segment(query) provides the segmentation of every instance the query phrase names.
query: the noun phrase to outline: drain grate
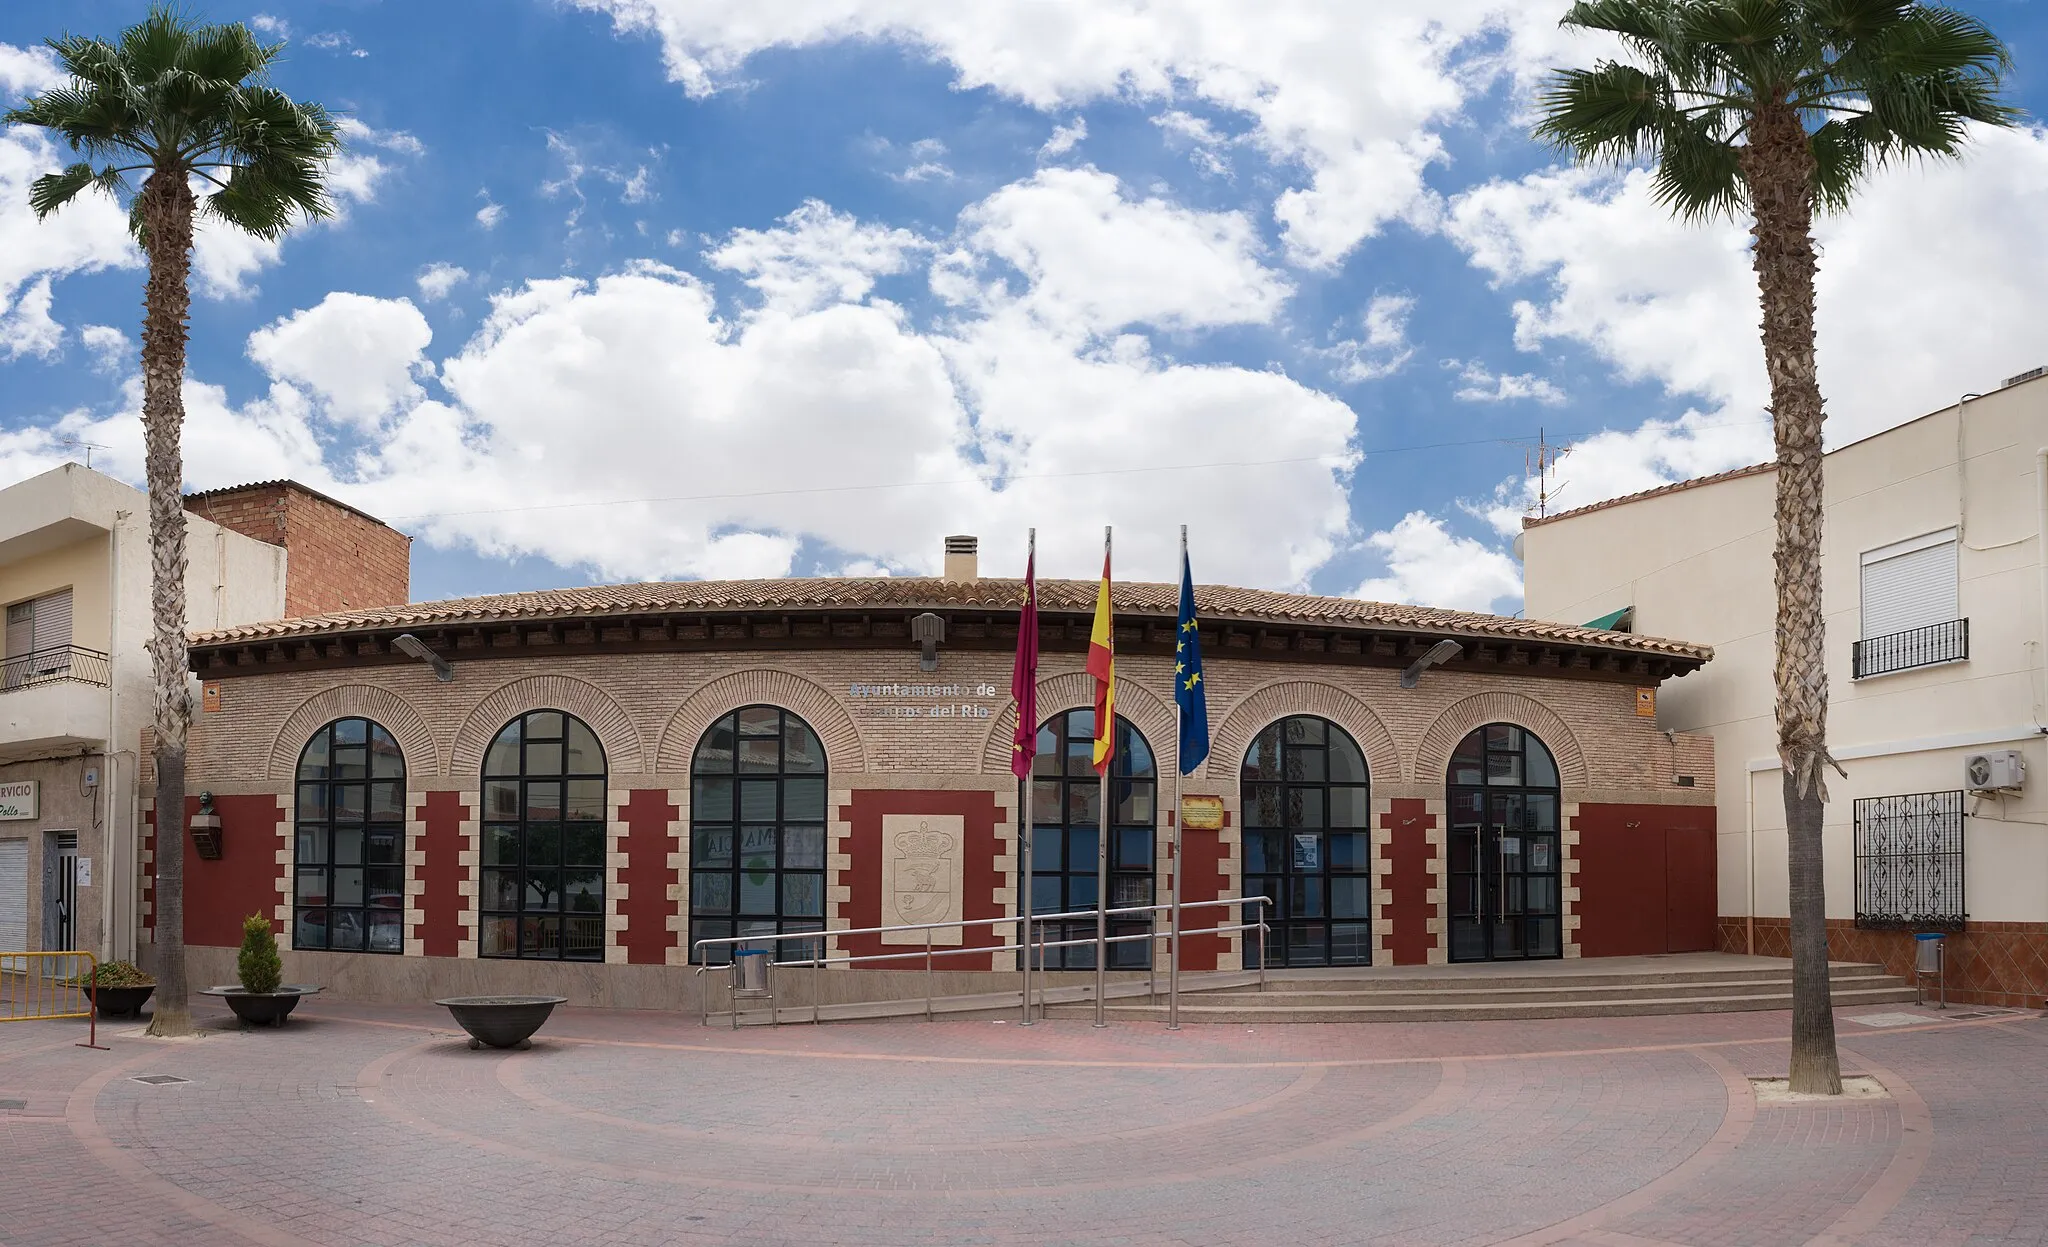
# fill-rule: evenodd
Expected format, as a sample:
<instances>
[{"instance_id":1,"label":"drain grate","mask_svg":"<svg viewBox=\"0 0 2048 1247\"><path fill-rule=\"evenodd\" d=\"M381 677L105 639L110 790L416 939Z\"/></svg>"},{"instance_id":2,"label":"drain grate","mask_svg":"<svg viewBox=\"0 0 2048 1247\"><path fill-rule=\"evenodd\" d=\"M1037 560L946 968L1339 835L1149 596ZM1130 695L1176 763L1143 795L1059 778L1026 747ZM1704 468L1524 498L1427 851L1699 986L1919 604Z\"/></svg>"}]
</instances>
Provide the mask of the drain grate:
<instances>
[{"instance_id":1,"label":"drain grate","mask_svg":"<svg viewBox=\"0 0 2048 1247\"><path fill-rule=\"evenodd\" d=\"M159 1075L137 1076L132 1080L154 1086L187 1083L193 1080L173 1075L157 1074Z\"/></svg>"},{"instance_id":2,"label":"drain grate","mask_svg":"<svg viewBox=\"0 0 2048 1247\"><path fill-rule=\"evenodd\" d=\"M0 1111L14 1110L21 1111L27 1109L27 1101L23 1099L0 1099Z\"/></svg>"}]
</instances>

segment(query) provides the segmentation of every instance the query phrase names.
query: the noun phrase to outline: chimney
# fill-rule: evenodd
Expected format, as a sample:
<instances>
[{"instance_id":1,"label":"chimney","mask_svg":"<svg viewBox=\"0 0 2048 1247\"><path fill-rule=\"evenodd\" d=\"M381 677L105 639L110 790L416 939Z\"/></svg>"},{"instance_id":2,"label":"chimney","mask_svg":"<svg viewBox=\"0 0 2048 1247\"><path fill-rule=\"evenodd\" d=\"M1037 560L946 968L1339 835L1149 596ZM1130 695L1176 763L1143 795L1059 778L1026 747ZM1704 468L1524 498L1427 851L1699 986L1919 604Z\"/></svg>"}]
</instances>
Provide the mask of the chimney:
<instances>
[{"instance_id":1,"label":"chimney","mask_svg":"<svg viewBox=\"0 0 2048 1247\"><path fill-rule=\"evenodd\" d=\"M971 535L956 535L945 538L945 554L943 580L952 583L974 583L978 578L978 538Z\"/></svg>"}]
</instances>

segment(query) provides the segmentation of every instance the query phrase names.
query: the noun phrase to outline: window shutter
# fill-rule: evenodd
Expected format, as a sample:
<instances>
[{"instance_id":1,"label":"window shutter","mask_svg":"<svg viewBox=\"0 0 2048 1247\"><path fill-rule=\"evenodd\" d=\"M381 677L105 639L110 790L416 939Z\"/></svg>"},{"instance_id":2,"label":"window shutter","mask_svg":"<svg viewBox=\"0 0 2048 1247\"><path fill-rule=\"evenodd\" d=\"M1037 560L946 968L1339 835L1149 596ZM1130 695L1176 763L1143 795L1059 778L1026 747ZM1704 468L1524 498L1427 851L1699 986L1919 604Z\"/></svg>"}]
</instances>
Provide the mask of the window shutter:
<instances>
[{"instance_id":1,"label":"window shutter","mask_svg":"<svg viewBox=\"0 0 2048 1247\"><path fill-rule=\"evenodd\" d=\"M1862 569L1862 639L1866 640L1956 619L1959 614L1957 587L1957 545L1952 538L1875 560L1867 556Z\"/></svg>"},{"instance_id":2,"label":"window shutter","mask_svg":"<svg viewBox=\"0 0 2048 1247\"><path fill-rule=\"evenodd\" d=\"M34 604L33 637L33 648L39 652L68 650L72 642L72 590L68 588L37 599Z\"/></svg>"},{"instance_id":3,"label":"window shutter","mask_svg":"<svg viewBox=\"0 0 2048 1247\"><path fill-rule=\"evenodd\" d=\"M0 841L0 950L17 951L27 949L27 840ZM16 964L12 969L21 970L23 966Z\"/></svg>"},{"instance_id":4,"label":"window shutter","mask_svg":"<svg viewBox=\"0 0 2048 1247\"><path fill-rule=\"evenodd\" d=\"M12 604L7 608L6 621L5 656L9 660L26 657L34 648L34 601Z\"/></svg>"}]
</instances>

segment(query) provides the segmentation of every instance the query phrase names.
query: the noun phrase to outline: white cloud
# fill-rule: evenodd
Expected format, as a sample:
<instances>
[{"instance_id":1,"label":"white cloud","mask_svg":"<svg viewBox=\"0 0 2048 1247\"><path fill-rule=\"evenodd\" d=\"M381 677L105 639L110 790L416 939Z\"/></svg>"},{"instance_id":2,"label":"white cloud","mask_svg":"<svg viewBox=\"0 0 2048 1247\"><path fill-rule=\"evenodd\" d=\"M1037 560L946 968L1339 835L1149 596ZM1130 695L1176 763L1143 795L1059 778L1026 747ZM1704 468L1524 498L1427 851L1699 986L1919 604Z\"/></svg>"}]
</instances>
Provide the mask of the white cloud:
<instances>
[{"instance_id":1,"label":"white cloud","mask_svg":"<svg viewBox=\"0 0 2048 1247\"><path fill-rule=\"evenodd\" d=\"M1207 120L1178 109L1171 109L1151 117L1152 122L1166 135L1170 145L1187 148L1192 162L1207 176L1229 176L1231 169L1221 150L1235 141L1220 132Z\"/></svg>"},{"instance_id":2,"label":"white cloud","mask_svg":"<svg viewBox=\"0 0 2048 1247\"><path fill-rule=\"evenodd\" d=\"M934 137L919 139L905 145L899 145L886 138L869 134L860 145L882 165L903 165L900 169L883 169L890 179L901 183L946 182L953 180L956 174L944 161L948 149L943 141Z\"/></svg>"},{"instance_id":3,"label":"white cloud","mask_svg":"<svg viewBox=\"0 0 2048 1247\"><path fill-rule=\"evenodd\" d=\"M20 47L0 41L0 100L29 96L63 85L68 80L49 49L41 47Z\"/></svg>"},{"instance_id":4,"label":"white cloud","mask_svg":"<svg viewBox=\"0 0 2048 1247\"><path fill-rule=\"evenodd\" d=\"M266 13L260 13L249 19L248 25L256 32L278 38L286 38L290 36L291 28L288 20Z\"/></svg>"},{"instance_id":5,"label":"white cloud","mask_svg":"<svg viewBox=\"0 0 2048 1247\"><path fill-rule=\"evenodd\" d=\"M369 54L363 49L355 47L352 36L346 31L325 31L308 36L302 41L307 45L321 50L337 52L347 51L354 57L365 57Z\"/></svg>"},{"instance_id":6,"label":"white cloud","mask_svg":"<svg viewBox=\"0 0 2048 1247\"><path fill-rule=\"evenodd\" d=\"M36 278L10 305L0 302L0 363L28 354L49 359L61 349L63 330L50 316L53 300L51 276L45 275Z\"/></svg>"},{"instance_id":7,"label":"white cloud","mask_svg":"<svg viewBox=\"0 0 2048 1247\"><path fill-rule=\"evenodd\" d=\"M1525 84L1532 66L1559 53L1562 0L1509 5L1503 0L1383 0L1341 5L1319 0L1164 5L1145 0L879 0L861 5L842 0L763 5L747 0L573 0L579 7L608 13L619 31L659 37L670 77L698 97L741 80L746 60L763 50L857 40L894 41L952 67L958 87L991 89L1048 113L1110 98L1168 104L1190 98L1250 120L1247 140L1285 169L1287 182L1272 205L1290 253L1298 263L1330 267L1391 220L1429 220L1435 207L1422 182L1423 169L1443 156L1434 128L1455 122L1467 101L1506 74Z\"/></svg>"},{"instance_id":8,"label":"white cloud","mask_svg":"<svg viewBox=\"0 0 2048 1247\"><path fill-rule=\"evenodd\" d=\"M93 366L95 371L106 373L118 372L128 361L134 345L124 332L112 326L89 324L81 327L80 336L82 343L94 357Z\"/></svg>"},{"instance_id":9,"label":"white cloud","mask_svg":"<svg viewBox=\"0 0 2048 1247\"><path fill-rule=\"evenodd\" d=\"M1040 159L1050 159L1067 154L1088 137L1088 129L1085 119L1077 116L1068 124L1057 126L1052 134L1039 150Z\"/></svg>"},{"instance_id":10,"label":"white cloud","mask_svg":"<svg viewBox=\"0 0 2048 1247\"><path fill-rule=\"evenodd\" d=\"M455 286L467 280L470 275L466 269L446 262L435 262L425 267L417 276L417 285L423 299L428 302L435 302L447 297Z\"/></svg>"},{"instance_id":11,"label":"white cloud","mask_svg":"<svg viewBox=\"0 0 2048 1247\"><path fill-rule=\"evenodd\" d=\"M424 352L432 337L427 321L410 301L381 299L335 291L315 307L284 317L250 336L248 355L274 379L300 386L323 403L328 414L339 423L373 430L392 412L417 402L421 393L413 375L425 365Z\"/></svg>"},{"instance_id":12,"label":"white cloud","mask_svg":"<svg viewBox=\"0 0 2048 1247\"><path fill-rule=\"evenodd\" d=\"M1284 276L1260 263L1262 247L1254 224L1241 212L1196 212L1156 198L1130 199L1114 176L1089 167L1080 169L1046 168L1027 180L1004 187L962 215L963 230L973 251L997 257L1025 275L1025 305L1047 324L1098 335L1138 323L1176 330L1271 321L1294 289Z\"/></svg>"},{"instance_id":13,"label":"white cloud","mask_svg":"<svg viewBox=\"0 0 2048 1247\"><path fill-rule=\"evenodd\" d=\"M1316 353L1333 360L1333 373L1341 382L1358 383L1384 378L1398 372L1415 353L1406 336L1408 319L1415 305L1415 298L1405 295L1378 294L1373 298L1360 319L1361 336L1355 339L1341 340L1326 348L1318 348Z\"/></svg>"},{"instance_id":14,"label":"white cloud","mask_svg":"<svg viewBox=\"0 0 2048 1247\"><path fill-rule=\"evenodd\" d=\"M488 231L496 228L504 219L508 210L502 205L490 200L487 192L480 192L486 200L486 204L475 213L475 218L481 227Z\"/></svg>"},{"instance_id":15,"label":"white cloud","mask_svg":"<svg viewBox=\"0 0 2048 1247\"><path fill-rule=\"evenodd\" d=\"M1428 605L1486 612L1522 596L1520 569L1511 556L1484 543L1450 533L1442 521L1422 511L1410 512L1390 530L1374 532L1366 543L1387 561L1387 574L1363 582L1352 596L1366 600Z\"/></svg>"},{"instance_id":16,"label":"white cloud","mask_svg":"<svg viewBox=\"0 0 2048 1247\"><path fill-rule=\"evenodd\" d=\"M143 259L129 236L126 214L113 199L96 191L83 194L46 219L38 221L28 205L28 189L35 178L62 165L64 153L42 133L23 127L0 130L0 360L29 355L46 358L61 348L63 328L54 318L53 281L73 273L140 267Z\"/></svg>"},{"instance_id":17,"label":"white cloud","mask_svg":"<svg viewBox=\"0 0 2048 1247\"><path fill-rule=\"evenodd\" d=\"M1468 402L1504 402L1528 399L1547 405L1556 405L1565 401L1566 394L1553 383L1532 373L1514 374L1495 374L1480 361L1447 359L1440 362L1442 367L1457 372L1458 387L1453 391L1455 399Z\"/></svg>"},{"instance_id":18,"label":"white cloud","mask_svg":"<svg viewBox=\"0 0 2048 1247\"><path fill-rule=\"evenodd\" d=\"M858 303L868 295L878 277L905 272L912 254L929 249L930 243L905 230L865 224L812 199L783 218L779 227L766 230L736 229L720 246L705 253L705 259L716 268L738 273L776 310L793 313L812 311L832 303Z\"/></svg>"},{"instance_id":19,"label":"white cloud","mask_svg":"<svg viewBox=\"0 0 2048 1247\"><path fill-rule=\"evenodd\" d=\"M1758 302L1742 225L1680 225L1652 198L1646 174L1566 170L1480 186L1451 201L1447 229L1501 286L1528 291L1515 306L1518 344L1531 351L1560 340L1582 344L1610 363L1624 379L1652 382L1702 405L1678 421L1654 422L1580 442L1566 468L1572 505L1769 458L1768 391L1757 334ZM2037 206L2048 193L2048 130L1983 131L1963 162L1882 171L1863 189L1850 213L1819 222L1818 326L1821 383L1828 400L1830 444L1837 445L1907 421L2048 359L2035 328L2048 316L2048 251L2038 246Z\"/></svg>"}]
</instances>

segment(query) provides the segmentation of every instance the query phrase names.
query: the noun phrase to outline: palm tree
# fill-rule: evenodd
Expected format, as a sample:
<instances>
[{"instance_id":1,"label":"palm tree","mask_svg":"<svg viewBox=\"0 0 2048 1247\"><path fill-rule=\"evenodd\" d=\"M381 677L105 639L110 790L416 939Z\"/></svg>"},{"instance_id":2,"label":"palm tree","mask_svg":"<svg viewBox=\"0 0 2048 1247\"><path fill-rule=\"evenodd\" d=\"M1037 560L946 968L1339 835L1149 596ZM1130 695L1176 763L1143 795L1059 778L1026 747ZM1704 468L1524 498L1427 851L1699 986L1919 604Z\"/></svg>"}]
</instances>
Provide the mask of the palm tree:
<instances>
[{"instance_id":1,"label":"palm tree","mask_svg":"<svg viewBox=\"0 0 2048 1247\"><path fill-rule=\"evenodd\" d=\"M131 228L149 260L143 332L143 412L152 563L155 803L158 828L155 849L158 1003L151 1034L183 1034L191 1030L183 934L185 755L190 708L187 686L186 561L181 436L191 249L197 212L266 239L278 237L297 218L317 218L331 212L322 185L325 162L340 150L334 121L321 106L296 102L267 83L267 71L283 46L261 44L244 24L201 25L162 5L111 42L71 35L48 42L71 80L6 113L5 122L44 127L63 137L84 160L33 182L29 202L40 219L91 189L129 202ZM143 175L139 190L132 190L131 175Z\"/></svg>"},{"instance_id":2,"label":"palm tree","mask_svg":"<svg viewBox=\"0 0 2048 1247\"><path fill-rule=\"evenodd\" d=\"M1841 1087L1829 990L1822 865L1825 767L1841 768L1827 752L1821 577L1823 399L1816 371L1814 214L1846 208L1863 175L1891 161L1958 155L1973 123L2011 126L2019 115L1999 97L2008 60L2004 45L1978 20L1948 8L1893 0L1590 0L1573 5L1563 25L1617 36L1631 57L1553 73L1540 95L1537 135L1589 162L1652 162L1658 200L1686 221L1724 215L1749 221L1762 308L1761 337L1770 386L1776 455L1776 715L1787 821L1794 1006L1790 1074L1793 1091L1838 1095Z\"/></svg>"}]
</instances>

